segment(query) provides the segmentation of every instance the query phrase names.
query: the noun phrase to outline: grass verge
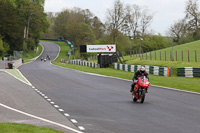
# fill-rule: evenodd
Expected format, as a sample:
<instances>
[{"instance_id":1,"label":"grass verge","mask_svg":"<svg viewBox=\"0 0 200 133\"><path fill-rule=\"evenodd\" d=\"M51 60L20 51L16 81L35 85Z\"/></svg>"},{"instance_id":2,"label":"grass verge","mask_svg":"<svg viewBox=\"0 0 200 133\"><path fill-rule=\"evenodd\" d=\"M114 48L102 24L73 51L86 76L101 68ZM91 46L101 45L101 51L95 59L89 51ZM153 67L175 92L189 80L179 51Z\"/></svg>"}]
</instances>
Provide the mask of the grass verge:
<instances>
[{"instance_id":1,"label":"grass verge","mask_svg":"<svg viewBox=\"0 0 200 133\"><path fill-rule=\"evenodd\" d=\"M62 133L64 132L57 131L52 129L40 127L35 126L31 125L22 124L6 123L0 123L0 133Z\"/></svg>"},{"instance_id":2,"label":"grass verge","mask_svg":"<svg viewBox=\"0 0 200 133\"><path fill-rule=\"evenodd\" d=\"M150 73L149 77L150 77L151 84L160 86L173 88L183 90L191 91L196 92L200 92L199 84L198 83L200 80L199 78L195 78L177 77L168 77L152 75ZM134 73L117 70L116 70L112 68L104 68L98 69L82 66L69 64L67 63L63 63L53 62L53 64L63 67L73 69L82 71L92 73L98 74L115 77L125 79L131 80L134 74ZM127 90L129 87L130 86L127 86Z\"/></svg>"},{"instance_id":3,"label":"grass verge","mask_svg":"<svg viewBox=\"0 0 200 133\"><path fill-rule=\"evenodd\" d=\"M21 75L17 69L3 69L1 70L9 73L14 76L27 83L28 84L30 83Z\"/></svg>"},{"instance_id":4,"label":"grass verge","mask_svg":"<svg viewBox=\"0 0 200 133\"><path fill-rule=\"evenodd\" d=\"M69 64L67 63L62 63L61 64L60 59L65 59L66 57L67 51L71 48L63 42L52 41L55 43L59 45L61 49L60 48L60 53L57 59L54 61L52 63L59 66L71 69L73 69L86 72L98 74L109 76L116 77L124 79L132 80L134 73L117 70L116 70L112 68L104 68L98 69L82 66ZM183 90L191 91L196 92L200 92L199 84L198 83L200 80L199 78L195 78L177 77L167 77L152 75L151 74L149 75L151 82L151 84L160 86L173 88ZM163 62L159 64L160 63L156 61L154 62L150 61L149 64L144 64L146 65L150 65L154 66L156 65L160 66ZM166 66L170 67L170 62L164 62L167 63L162 66ZM144 62L139 61L136 63L142 63L140 64L146 63L144 60ZM182 67L181 63L180 65L179 63L180 67ZM128 85L127 88L129 87Z\"/></svg>"},{"instance_id":5,"label":"grass verge","mask_svg":"<svg viewBox=\"0 0 200 133\"><path fill-rule=\"evenodd\" d=\"M29 53L23 53L23 57L24 63L30 62L31 60L35 58L41 54L42 50L43 49L41 45L39 43L38 49L38 53L34 52L33 50L28 52Z\"/></svg>"},{"instance_id":6,"label":"grass verge","mask_svg":"<svg viewBox=\"0 0 200 133\"><path fill-rule=\"evenodd\" d=\"M98 69L82 66L69 64L67 63L61 63L60 60L62 58L66 58L66 53L67 55L66 49L70 49L69 46L68 46L61 42L55 42L57 41L53 42L57 44L61 47L60 53L58 59L52 62L54 64L63 67L78 70L82 71L87 72L98 74L115 77L131 80L134 74L134 73L117 70L116 70L112 68L104 68ZM177 77L167 77L152 75L150 73L149 77L150 75L151 84L161 86L179 89L182 90L184 90L196 92L200 92L199 84L198 83L200 80L199 78L195 78ZM158 66L160 65L155 62L154 62L150 61L152 62L148 65L159 65ZM144 63L146 62L142 62L138 61L138 63ZM166 63L166 64L170 65L167 63ZM128 85L127 88L129 87ZM149 64L145 64L147 65Z\"/></svg>"}]
</instances>

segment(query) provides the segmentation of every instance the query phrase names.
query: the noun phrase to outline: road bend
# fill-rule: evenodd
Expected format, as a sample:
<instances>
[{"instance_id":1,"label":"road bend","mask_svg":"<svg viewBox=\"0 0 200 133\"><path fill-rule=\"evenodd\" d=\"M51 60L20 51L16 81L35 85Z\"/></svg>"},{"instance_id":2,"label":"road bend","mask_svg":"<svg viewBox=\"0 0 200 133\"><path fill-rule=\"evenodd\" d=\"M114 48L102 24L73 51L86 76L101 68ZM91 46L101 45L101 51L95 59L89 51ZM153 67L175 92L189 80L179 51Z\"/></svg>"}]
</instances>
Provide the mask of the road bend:
<instances>
[{"instance_id":1,"label":"road bend","mask_svg":"<svg viewBox=\"0 0 200 133\"><path fill-rule=\"evenodd\" d=\"M199 133L200 129L200 95L170 90L158 87L150 87L149 92L146 96L145 102L142 104L132 102L131 95L129 91L131 83L132 82L108 77L91 75L89 74L74 70L62 68L52 65L48 59L47 62L40 61L40 58L33 62L24 65L19 69L23 74L33 85L50 98L67 113L70 115L70 118L75 119L79 124L85 128L85 132L90 133L164 133ZM40 56L45 57L49 53L52 61L58 55L59 47L55 44L47 42L40 42L44 47L44 53Z\"/></svg>"}]
</instances>

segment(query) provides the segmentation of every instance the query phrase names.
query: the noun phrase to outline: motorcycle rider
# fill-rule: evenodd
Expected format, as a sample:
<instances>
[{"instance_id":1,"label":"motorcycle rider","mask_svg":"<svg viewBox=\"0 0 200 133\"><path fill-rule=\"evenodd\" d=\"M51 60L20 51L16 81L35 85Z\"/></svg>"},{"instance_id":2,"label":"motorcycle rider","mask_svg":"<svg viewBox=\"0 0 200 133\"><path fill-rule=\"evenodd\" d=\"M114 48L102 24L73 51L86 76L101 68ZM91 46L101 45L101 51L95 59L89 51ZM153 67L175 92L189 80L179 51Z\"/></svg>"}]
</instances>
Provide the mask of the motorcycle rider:
<instances>
[{"instance_id":1,"label":"motorcycle rider","mask_svg":"<svg viewBox=\"0 0 200 133\"><path fill-rule=\"evenodd\" d=\"M147 71L146 73L146 70L144 66L141 66L139 70L136 71L133 78L132 77L133 82L132 86L130 90L131 93L134 89L134 87L136 84L134 81L138 80L138 77L143 76L143 75L147 77L145 78L148 78L149 83L150 81Z\"/></svg>"},{"instance_id":2,"label":"motorcycle rider","mask_svg":"<svg viewBox=\"0 0 200 133\"><path fill-rule=\"evenodd\" d=\"M50 61L50 56L48 52L47 56L47 60L48 58Z\"/></svg>"}]
</instances>

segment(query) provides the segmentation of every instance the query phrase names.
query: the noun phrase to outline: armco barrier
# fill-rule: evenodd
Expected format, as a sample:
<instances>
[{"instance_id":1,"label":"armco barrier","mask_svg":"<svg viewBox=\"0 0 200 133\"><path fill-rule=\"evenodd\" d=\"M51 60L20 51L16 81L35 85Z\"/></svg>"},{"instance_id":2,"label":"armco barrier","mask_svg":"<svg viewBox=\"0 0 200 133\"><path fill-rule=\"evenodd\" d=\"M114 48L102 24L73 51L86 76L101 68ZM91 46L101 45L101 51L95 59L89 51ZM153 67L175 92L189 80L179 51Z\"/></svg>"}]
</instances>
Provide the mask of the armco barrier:
<instances>
[{"instance_id":1,"label":"armco barrier","mask_svg":"<svg viewBox=\"0 0 200 133\"><path fill-rule=\"evenodd\" d=\"M146 71L150 74L164 76L169 77L170 73L169 75L170 71L170 68L166 67L151 66L145 65ZM114 63L113 66L114 64L114 69L126 71L131 72L135 72L142 66L140 65L132 65L122 64Z\"/></svg>"},{"instance_id":2,"label":"armco barrier","mask_svg":"<svg viewBox=\"0 0 200 133\"><path fill-rule=\"evenodd\" d=\"M187 77L195 77L200 78L200 68L194 67L180 67L182 68L177 68L177 74L178 76Z\"/></svg>"},{"instance_id":3,"label":"armco barrier","mask_svg":"<svg viewBox=\"0 0 200 133\"><path fill-rule=\"evenodd\" d=\"M91 62L87 62L79 60L69 60L69 62L70 64L79 65L85 66L89 67L98 68L98 64L96 63Z\"/></svg>"}]
</instances>

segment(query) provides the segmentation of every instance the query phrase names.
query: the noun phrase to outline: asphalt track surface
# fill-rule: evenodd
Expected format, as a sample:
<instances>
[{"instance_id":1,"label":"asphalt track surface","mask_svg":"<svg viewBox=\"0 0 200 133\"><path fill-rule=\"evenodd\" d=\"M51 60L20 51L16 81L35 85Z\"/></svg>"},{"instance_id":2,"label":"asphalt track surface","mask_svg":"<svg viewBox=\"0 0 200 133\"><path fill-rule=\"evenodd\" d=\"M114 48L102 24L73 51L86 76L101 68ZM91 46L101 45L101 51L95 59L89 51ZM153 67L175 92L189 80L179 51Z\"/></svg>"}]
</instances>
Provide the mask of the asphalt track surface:
<instances>
[{"instance_id":1,"label":"asphalt track surface","mask_svg":"<svg viewBox=\"0 0 200 133\"><path fill-rule=\"evenodd\" d=\"M70 115L69 120L74 119L78 121L78 124L74 124L75 126L80 125L84 127L86 133L199 133L200 129L200 95L166 89L159 87L150 87L149 91L143 104L132 102L131 96L129 91L131 82L114 78L92 75L82 72L58 67L50 64L50 61L42 62L39 59L31 63L24 65L19 69L28 80L39 90L54 101L60 107L67 113ZM40 42L44 47L44 52L41 56L45 57L49 52L52 61L56 57L59 50L58 46L56 44L45 42Z\"/></svg>"},{"instance_id":2,"label":"asphalt track surface","mask_svg":"<svg viewBox=\"0 0 200 133\"><path fill-rule=\"evenodd\" d=\"M51 128L62 131L68 133L76 133L71 131L70 130L57 125L50 123L53 122L58 123L64 125L66 125L74 129L75 129L79 130L66 118L61 114L48 102L36 92L34 90L32 87L22 82L8 74L2 71L0 71L0 123L14 123L29 124L38 126ZM49 121L43 121L45 120L43 119L47 120ZM0 131L1 133L1 128Z\"/></svg>"}]
</instances>

